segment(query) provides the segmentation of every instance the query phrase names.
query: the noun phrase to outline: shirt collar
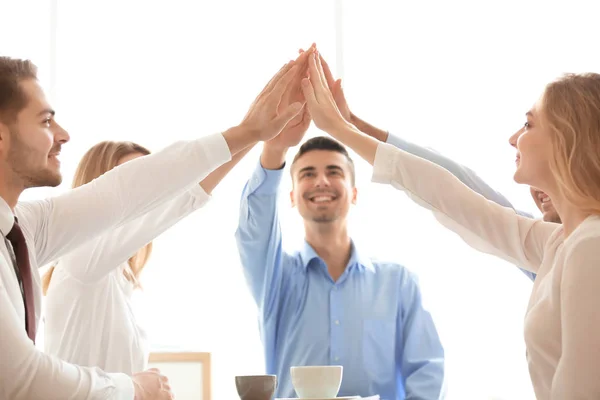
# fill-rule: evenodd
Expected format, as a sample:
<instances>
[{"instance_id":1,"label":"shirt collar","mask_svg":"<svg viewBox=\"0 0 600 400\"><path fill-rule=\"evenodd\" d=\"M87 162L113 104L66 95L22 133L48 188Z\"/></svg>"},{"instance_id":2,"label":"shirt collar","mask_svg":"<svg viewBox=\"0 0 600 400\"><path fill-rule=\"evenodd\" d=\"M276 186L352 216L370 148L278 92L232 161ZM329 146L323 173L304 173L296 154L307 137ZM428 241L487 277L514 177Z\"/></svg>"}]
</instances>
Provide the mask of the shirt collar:
<instances>
[{"instance_id":1,"label":"shirt collar","mask_svg":"<svg viewBox=\"0 0 600 400\"><path fill-rule=\"evenodd\" d=\"M360 266L371 271L375 271L371 260L363 255L358 251L354 241L352 241L351 244L352 245L351 256L347 266L348 269L354 265ZM300 251L300 255L303 267L307 268L310 263L313 259L320 259L320 258L311 245L304 239L303 245Z\"/></svg>"},{"instance_id":2,"label":"shirt collar","mask_svg":"<svg viewBox=\"0 0 600 400\"><path fill-rule=\"evenodd\" d=\"M8 235L12 229L15 221L15 215L10 207L2 197L0 197L0 233L4 236Z\"/></svg>"}]
</instances>

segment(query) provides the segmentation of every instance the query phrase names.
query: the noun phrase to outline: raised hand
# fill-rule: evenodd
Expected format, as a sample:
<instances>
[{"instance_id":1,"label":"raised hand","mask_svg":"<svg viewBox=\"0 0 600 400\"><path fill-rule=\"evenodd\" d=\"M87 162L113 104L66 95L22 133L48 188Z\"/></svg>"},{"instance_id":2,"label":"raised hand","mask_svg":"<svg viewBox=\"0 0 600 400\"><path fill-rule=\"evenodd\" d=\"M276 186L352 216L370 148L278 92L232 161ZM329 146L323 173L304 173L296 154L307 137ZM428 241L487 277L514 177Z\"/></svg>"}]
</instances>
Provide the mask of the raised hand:
<instances>
[{"instance_id":1,"label":"raised hand","mask_svg":"<svg viewBox=\"0 0 600 400\"><path fill-rule=\"evenodd\" d=\"M302 87L305 99L307 103L309 111L315 124L318 128L327 132L332 133L331 131L348 125L349 123L342 115L337 106L333 95L330 89L317 52L310 54L308 65L309 77L302 80Z\"/></svg>"},{"instance_id":2,"label":"raised hand","mask_svg":"<svg viewBox=\"0 0 600 400\"><path fill-rule=\"evenodd\" d=\"M291 89L289 86L298 75L298 67L295 61L290 61L283 66L268 83L257 97L250 107L240 126L244 127L258 139L263 141L271 139L280 133L290 120L300 113L303 108L303 102L297 101L290 104L283 105L282 101L287 90Z\"/></svg>"},{"instance_id":3,"label":"raised hand","mask_svg":"<svg viewBox=\"0 0 600 400\"><path fill-rule=\"evenodd\" d=\"M329 66L323 57L321 53L319 53L319 60L321 64L327 84L333 96L338 109L346 121L352 122L352 114L348 106L343 90L341 83L341 79L334 79Z\"/></svg>"},{"instance_id":4,"label":"raised hand","mask_svg":"<svg viewBox=\"0 0 600 400\"><path fill-rule=\"evenodd\" d=\"M306 105L302 112L297 115L287 124L280 134L265 143L265 144L273 149L284 150L299 144L310 125L311 119L310 114ZM301 82L306 75L309 57L315 51L315 43L305 52L300 50L300 55L296 60L296 64L298 68L297 74L290 85L283 98L279 108L285 108L289 103L298 102L304 102L304 95L302 91Z\"/></svg>"},{"instance_id":5,"label":"raised hand","mask_svg":"<svg viewBox=\"0 0 600 400\"><path fill-rule=\"evenodd\" d=\"M134 374L132 378L135 390L135 395L134 400L171 400L175 398L168 381L168 378L160 373L158 369L153 368L146 371Z\"/></svg>"}]
</instances>

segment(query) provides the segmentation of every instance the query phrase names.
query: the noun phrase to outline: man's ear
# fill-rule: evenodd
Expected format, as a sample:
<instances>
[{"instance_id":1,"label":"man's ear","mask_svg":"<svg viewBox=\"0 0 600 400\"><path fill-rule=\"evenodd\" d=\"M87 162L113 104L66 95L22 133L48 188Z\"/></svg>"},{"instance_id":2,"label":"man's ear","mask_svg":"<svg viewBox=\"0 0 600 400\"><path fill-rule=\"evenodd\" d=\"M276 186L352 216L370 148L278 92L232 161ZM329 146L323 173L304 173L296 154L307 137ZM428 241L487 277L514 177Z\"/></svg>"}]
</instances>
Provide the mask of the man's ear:
<instances>
[{"instance_id":1,"label":"man's ear","mask_svg":"<svg viewBox=\"0 0 600 400\"><path fill-rule=\"evenodd\" d=\"M290 192L290 198L291 206L294 207L296 206L294 198L294 192L293 188Z\"/></svg>"},{"instance_id":2,"label":"man's ear","mask_svg":"<svg viewBox=\"0 0 600 400\"><path fill-rule=\"evenodd\" d=\"M354 187L352 189L352 204L354 204L354 206L357 202L357 189L358 188Z\"/></svg>"}]
</instances>

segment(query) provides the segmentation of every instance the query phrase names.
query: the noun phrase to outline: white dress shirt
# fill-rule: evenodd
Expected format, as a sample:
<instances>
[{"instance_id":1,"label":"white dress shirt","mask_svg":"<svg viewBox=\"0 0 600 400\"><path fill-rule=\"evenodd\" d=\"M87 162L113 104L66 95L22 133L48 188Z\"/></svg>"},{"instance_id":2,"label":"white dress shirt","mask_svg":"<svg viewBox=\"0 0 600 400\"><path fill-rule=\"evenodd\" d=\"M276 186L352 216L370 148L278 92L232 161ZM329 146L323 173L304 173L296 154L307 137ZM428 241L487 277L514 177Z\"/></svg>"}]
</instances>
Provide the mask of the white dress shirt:
<instances>
[{"instance_id":1,"label":"white dress shirt","mask_svg":"<svg viewBox=\"0 0 600 400\"><path fill-rule=\"evenodd\" d=\"M105 372L121 372L129 375L146 369L149 352L145 331L136 320L131 301L134 285L124 275L124 270L131 271L127 261L137 251L183 218L204 205L210 198L200 185L196 185L193 189L162 205L135 220L102 235L60 258L54 271L46 297L45 328L44 342L46 352L61 359L78 365L102 368Z\"/></svg>"},{"instance_id":2,"label":"white dress shirt","mask_svg":"<svg viewBox=\"0 0 600 400\"><path fill-rule=\"evenodd\" d=\"M512 209L498 205L471 190L443 168L387 144L379 144L374 162L373 181L387 183L405 192L417 203L433 211L438 221L461 236L469 245L483 252L495 255L537 274L525 318L525 338L530 375L537 400L552 400L567 399L600 400L600 315L597 310L600 299L600 216L594 215L587 218L565 239L562 225L524 217L515 213Z\"/></svg>"},{"instance_id":3,"label":"white dress shirt","mask_svg":"<svg viewBox=\"0 0 600 400\"><path fill-rule=\"evenodd\" d=\"M191 189L208 174L232 158L223 134L214 134L197 140L177 142L156 153L133 160L118 167L89 183L56 197L39 201L19 203L14 214L5 201L0 198L0 232L5 236L12 228L16 213L28 245L32 270L59 259L100 234L119 228ZM97 368L79 367L39 351L26 335L23 299L5 242L1 240L0 247L0 400L41 399L47 400L88 399L132 400L134 396L133 382L128 375L120 373L106 373ZM39 273L33 272L33 282L38 326L41 312L41 289Z\"/></svg>"}]
</instances>

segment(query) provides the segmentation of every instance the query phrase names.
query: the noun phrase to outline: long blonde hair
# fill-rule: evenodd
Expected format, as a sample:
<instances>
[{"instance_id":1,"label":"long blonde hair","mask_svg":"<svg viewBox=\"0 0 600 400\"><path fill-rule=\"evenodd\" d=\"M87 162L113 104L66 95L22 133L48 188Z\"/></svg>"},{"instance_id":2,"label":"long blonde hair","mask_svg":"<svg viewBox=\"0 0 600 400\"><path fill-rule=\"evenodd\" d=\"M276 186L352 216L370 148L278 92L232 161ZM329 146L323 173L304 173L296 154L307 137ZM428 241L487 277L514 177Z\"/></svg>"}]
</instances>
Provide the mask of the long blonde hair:
<instances>
[{"instance_id":1,"label":"long blonde hair","mask_svg":"<svg viewBox=\"0 0 600 400\"><path fill-rule=\"evenodd\" d=\"M119 162L125 157L134 154L139 154L146 155L151 154L149 150L133 142L121 141L104 141L97 144L88 150L81 160L75 172L72 184L72 189L88 183L119 165ZM152 249L152 243L150 242L129 259L128 263L131 271L124 270L125 277L137 287L140 287L138 280L139 275L149 259ZM42 286L44 295L46 294L56 265L49 268L42 278Z\"/></svg>"},{"instance_id":2,"label":"long blonde hair","mask_svg":"<svg viewBox=\"0 0 600 400\"><path fill-rule=\"evenodd\" d=\"M592 214L600 214L600 74L592 73L568 74L547 85L541 100L541 111L543 118L543 123L550 131L554 155L550 160L550 169L556 180L558 189L566 200L584 212Z\"/></svg>"}]
</instances>

